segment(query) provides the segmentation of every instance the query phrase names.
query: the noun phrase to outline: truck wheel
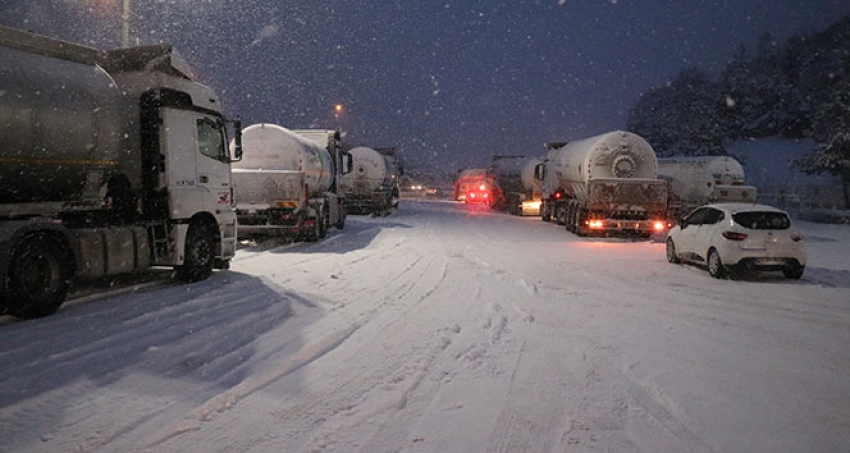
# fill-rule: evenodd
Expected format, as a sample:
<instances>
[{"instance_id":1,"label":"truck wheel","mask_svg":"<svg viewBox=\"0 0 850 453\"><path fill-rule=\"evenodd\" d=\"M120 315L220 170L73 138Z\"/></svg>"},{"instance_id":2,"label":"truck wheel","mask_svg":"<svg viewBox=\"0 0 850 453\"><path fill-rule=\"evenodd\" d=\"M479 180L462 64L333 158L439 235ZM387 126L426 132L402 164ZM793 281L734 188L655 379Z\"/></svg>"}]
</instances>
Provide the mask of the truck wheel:
<instances>
[{"instance_id":1,"label":"truck wheel","mask_svg":"<svg viewBox=\"0 0 850 453\"><path fill-rule=\"evenodd\" d=\"M323 211L320 215L320 221L317 222L319 226L318 234L318 238L322 239L326 237L329 226L329 215L327 211Z\"/></svg>"},{"instance_id":2,"label":"truck wheel","mask_svg":"<svg viewBox=\"0 0 850 453\"><path fill-rule=\"evenodd\" d=\"M23 240L13 252L10 259L7 283L11 316L28 319L46 316L55 312L64 301L68 293L71 262L67 248L45 234L35 234Z\"/></svg>"},{"instance_id":3,"label":"truck wheel","mask_svg":"<svg viewBox=\"0 0 850 453\"><path fill-rule=\"evenodd\" d=\"M322 221L321 217L317 217L314 222L313 228L306 232L305 239L308 242L317 242L320 236L321 223Z\"/></svg>"},{"instance_id":4,"label":"truck wheel","mask_svg":"<svg viewBox=\"0 0 850 453\"><path fill-rule=\"evenodd\" d=\"M204 280L210 276L215 262L215 254L213 234L214 234L214 229L206 223L193 223L189 228L186 240L184 265L177 267L177 277L187 282L194 282Z\"/></svg>"}]
</instances>

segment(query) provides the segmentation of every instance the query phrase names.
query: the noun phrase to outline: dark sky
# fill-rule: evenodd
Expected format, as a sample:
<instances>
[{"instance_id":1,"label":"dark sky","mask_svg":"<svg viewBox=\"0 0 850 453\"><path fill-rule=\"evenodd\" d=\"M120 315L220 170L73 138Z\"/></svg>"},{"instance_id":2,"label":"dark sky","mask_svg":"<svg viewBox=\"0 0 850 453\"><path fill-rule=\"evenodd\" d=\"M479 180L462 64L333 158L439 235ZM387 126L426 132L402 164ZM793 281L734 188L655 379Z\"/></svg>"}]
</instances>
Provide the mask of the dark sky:
<instances>
[{"instance_id":1,"label":"dark sky","mask_svg":"<svg viewBox=\"0 0 850 453\"><path fill-rule=\"evenodd\" d=\"M847 0L496 0L430 1L353 0L336 2L281 0L132 0L132 37L141 44L165 42L174 44L194 67L200 80L221 92L229 114L241 116L246 124L269 121L289 128L342 127L352 145L397 146L409 165L427 164L453 171L466 166L485 167L495 153L540 155L546 141L579 139L625 126L625 113L642 92L671 80L683 67L699 67L715 75L742 44L752 53L761 35L772 32L780 45L788 36L822 30L850 12ZM122 0L1 0L0 23L101 48L116 48L120 42ZM345 106L344 113L335 118L332 107L339 102Z\"/></svg>"}]
</instances>

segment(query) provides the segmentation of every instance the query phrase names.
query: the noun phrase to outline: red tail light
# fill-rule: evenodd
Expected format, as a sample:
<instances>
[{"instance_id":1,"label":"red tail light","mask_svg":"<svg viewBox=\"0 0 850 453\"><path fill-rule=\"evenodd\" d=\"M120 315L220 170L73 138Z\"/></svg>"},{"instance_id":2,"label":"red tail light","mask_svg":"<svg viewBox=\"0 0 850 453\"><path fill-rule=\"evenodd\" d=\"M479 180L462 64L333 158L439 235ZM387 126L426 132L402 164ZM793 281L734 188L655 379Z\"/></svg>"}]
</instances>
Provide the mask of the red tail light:
<instances>
[{"instance_id":1,"label":"red tail light","mask_svg":"<svg viewBox=\"0 0 850 453\"><path fill-rule=\"evenodd\" d=\"M726 231L722 233L723 237L729 240L736 241L740 241L744 240L749 236L746 234L730 231Z\"/></svg>"},{"instance_id":2,"label":"red tail light","mask_svg":"<svg viewBox=\"0 0 850 453\"><path fill-rule=\"evenodd\" d=\"M554 193L553 196L556 199L561 199L562 197L562 193L559 191L558 191Z\"/></svg>"}]
</instances>

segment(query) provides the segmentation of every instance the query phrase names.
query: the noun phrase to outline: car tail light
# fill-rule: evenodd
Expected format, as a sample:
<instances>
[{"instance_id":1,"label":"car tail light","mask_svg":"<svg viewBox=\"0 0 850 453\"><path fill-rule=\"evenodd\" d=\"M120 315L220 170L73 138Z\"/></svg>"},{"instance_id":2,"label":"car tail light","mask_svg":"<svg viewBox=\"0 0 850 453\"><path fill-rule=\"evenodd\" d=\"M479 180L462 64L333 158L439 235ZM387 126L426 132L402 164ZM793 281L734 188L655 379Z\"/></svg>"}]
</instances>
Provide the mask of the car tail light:
<instances>
[{"instance_id":1,"label":"car tail light","mask_svg":"<svg viewBox=\"0 0 850 453\"><path fill-rule=\"evenodd\" d=\"M653 229L656 231L661 231L667 228L667 223L662 221L657 221L653 222Z\"/></svg>"},{"instance_id":2,"label":"car tail light","mask_svg":"<svg viewBox=\"0 0 850 453\"><path fill-rule=\"evenodd\" d=\"M553 195L555 199L561 199L562 197L562 193L559 191L558 191L553 194Z\"/></svg>"},{"instance_id":3,"label":"car tail light","mask_svg":"<svg viewBox=\"0 0 850 453\"><path fill-rule=\"evenodd\" d=\"M730 231L726 231L722 233L723 237L729 240L736 241L740 241L745 240L748 236L747 234Z\"/></svg>"},{"instance_id":4,"label":"car tail light","mask_svg":"<svg viewBox=\"0 0 850 453\"><path fill-rule=\"evenodd\" d=\"M792 241L797 242L799 242L803 240L803 236L797 233L792 233L790 237L791 237Z\"/></svg>"}]
</instances>

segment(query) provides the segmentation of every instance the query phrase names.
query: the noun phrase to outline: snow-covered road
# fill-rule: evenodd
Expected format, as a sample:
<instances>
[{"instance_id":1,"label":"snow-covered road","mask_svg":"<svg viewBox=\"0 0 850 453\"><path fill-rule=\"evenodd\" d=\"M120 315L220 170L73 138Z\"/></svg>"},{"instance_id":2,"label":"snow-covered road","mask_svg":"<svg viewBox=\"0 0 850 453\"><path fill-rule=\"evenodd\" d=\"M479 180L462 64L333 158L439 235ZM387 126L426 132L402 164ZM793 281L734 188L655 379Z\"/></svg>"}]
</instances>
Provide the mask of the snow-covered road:
<instances>
[{"instance_id":1,"label":"snow-covered road","mask_svg":"<svg viewBox=\"0 0 850 453\"><path fill-rule=\"evenodd\" d=\"M279 246L262 244L241 249L229 272L217 272L207 281L184 286L160 281L77 297L49 318L25 322L0 319L0 452L459 452L710 452L848 452L850 424L850 227L799 222L807 241L810 263L801 282L770 275L720 282L699 268L667 264L662 242L580 238L538 219L469 211L464 204L403 201L400 212L384 218L350 217L343 232L334 230L322 243Z\"/></svg>"}]
</instances>

